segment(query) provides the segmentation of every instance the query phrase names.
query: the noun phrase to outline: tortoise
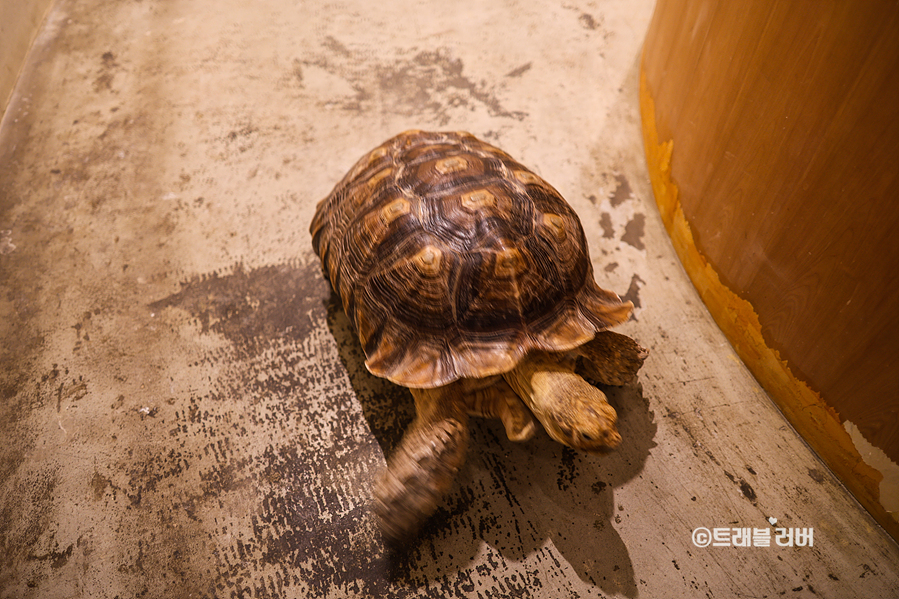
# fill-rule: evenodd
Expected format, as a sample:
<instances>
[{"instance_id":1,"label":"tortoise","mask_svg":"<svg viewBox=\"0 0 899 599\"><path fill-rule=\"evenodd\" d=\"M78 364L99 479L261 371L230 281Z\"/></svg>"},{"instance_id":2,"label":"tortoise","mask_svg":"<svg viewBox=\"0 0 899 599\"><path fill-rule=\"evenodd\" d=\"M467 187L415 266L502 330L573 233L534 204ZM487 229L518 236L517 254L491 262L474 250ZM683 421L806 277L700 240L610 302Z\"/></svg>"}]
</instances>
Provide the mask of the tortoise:
<instances>
[{"instance_id":1,"label":"tortoise","mask_svg":"<svg viewBox=\"0 0 899 599\"><path fill-rule=\"evenodd\" d=\"M534 436L538 421L552 439L573 448L593 452L609 451L620 443L616 415L602 391L575 372L576 367L598 383L621 386L634 379L648 352L628 337L606 330L629 319L634 305L596 284L583 229L575 212L553 187L501 150L465 132L404 131L362 157L317 207L310 228L313 247L361 342L369 372L411 389L417 413L374 489L374 512L388 541L405 541L437 509L464 460L469 437L468 416L499 417L510 440L523 441Z\"/></svg>"}]
</instances>

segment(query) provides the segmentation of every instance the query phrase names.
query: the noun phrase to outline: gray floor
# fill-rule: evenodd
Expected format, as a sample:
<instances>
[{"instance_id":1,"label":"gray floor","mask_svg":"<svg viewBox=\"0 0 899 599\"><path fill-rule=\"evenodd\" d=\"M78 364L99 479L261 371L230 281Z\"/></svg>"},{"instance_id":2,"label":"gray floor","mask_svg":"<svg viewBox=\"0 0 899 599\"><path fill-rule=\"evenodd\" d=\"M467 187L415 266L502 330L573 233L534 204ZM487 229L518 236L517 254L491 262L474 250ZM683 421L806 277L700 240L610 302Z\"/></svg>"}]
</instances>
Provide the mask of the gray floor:
<instances>
[{"instance_id":1,"label":"gray floor","mask_svg":"<svg viewBox=\"0 0 899 599\"><path fill-rule=\"evenodd\" d=\"M637 104L638 58L652 2L296 2L59 0L39 38L0 131L0 358L0 590L1 597L605 597L899 597L899 550L810 452L734 354L700 303L673 252L654 207L643 160ZM404 129L467 129L505 149L558 187L582 217L600 283L636 302L635 319L620 329L652 350L637 385L609 392L621 416L622 447L606 457L588 456L564 449L543 435L522 445L507 441L498 422L476 422L469 459L454 490L418 542L399 555L385 553L369 510L371 484L411 416L408 392L367 375L357 346L311 251L308 226L315 205L362 153ZM813 546L696 547L690 535L695 528L813 528Z\"/></svg>"}]
</instances>

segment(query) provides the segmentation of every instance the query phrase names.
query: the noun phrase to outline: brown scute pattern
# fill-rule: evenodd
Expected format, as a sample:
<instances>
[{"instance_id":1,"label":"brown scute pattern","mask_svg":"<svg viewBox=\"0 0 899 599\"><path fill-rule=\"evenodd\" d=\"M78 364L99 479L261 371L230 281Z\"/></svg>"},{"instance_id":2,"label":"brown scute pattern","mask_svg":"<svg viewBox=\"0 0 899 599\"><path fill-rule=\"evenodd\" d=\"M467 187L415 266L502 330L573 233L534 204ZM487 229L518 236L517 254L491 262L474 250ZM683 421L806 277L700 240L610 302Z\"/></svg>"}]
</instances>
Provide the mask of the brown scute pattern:
<instances>
[{"instance_id":1,"label":"brown scute pattern","mask_svg":"<svg viewBox=\"0 0 899 599\"><path fill-rule=\"evenodd\" d=\"M360 337L370 372L408 387L433 388L463 377L479 378L509 371L532 349L559 351L571 349L591 340L596 332L628 320L633 305L596 286L581 224L576 214L554 188L502 151L466 133L434 133L410 131L394 137L361 159L318 206L311 227L314 248Z\"/></svg>"}]
</instances>

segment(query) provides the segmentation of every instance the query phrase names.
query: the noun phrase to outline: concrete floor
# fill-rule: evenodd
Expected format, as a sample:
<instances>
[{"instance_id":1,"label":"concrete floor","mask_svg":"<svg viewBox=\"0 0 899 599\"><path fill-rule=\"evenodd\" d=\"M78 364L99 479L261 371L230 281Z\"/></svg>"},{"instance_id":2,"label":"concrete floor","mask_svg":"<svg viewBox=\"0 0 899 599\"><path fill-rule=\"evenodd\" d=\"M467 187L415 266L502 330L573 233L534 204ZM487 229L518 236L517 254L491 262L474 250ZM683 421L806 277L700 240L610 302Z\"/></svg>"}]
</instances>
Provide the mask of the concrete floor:
<instances>
[{"instance_id":1,"label":"concrete floor","mask_svg":"<svg viewBox=\"0 0 899 599\"><path fill-rule=\"evenodd\" d=\"M899 550L794 433L733 352L703 307L673 253L655 209L643 161L637 105L638 59L653 2L358 2L120 1L58 0L36 44L0 129L0 398L0 597L700 597L899 597ZM308 227L315 205L362 153L407 128L469 130L506 150L558 187L582 217L600 284L636 302L635 319L620 329L652 350L637 385L609 392L621 416L622 447L608 456L584 456L540 437L523 444L508 442L498 422L476 422L469 459L454 490L418 541L400 555L385 552L369 509L371 485L412 414L409 392L366 374L358 348L311 251ZM690 535L695 528L814 528L812 546L696 547Z\"/></svg>"}]
</instances>

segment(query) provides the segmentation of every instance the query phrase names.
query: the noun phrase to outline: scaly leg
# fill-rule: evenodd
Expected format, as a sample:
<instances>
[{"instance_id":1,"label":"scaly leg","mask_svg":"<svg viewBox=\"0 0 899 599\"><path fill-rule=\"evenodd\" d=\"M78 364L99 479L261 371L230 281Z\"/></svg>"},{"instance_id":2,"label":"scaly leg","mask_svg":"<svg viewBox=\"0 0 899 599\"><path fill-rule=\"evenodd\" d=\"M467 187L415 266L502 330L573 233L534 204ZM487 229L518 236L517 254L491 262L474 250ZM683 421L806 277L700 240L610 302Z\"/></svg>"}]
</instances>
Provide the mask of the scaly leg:
<instances>
[{"instance_id":1,"label":"scaly leg","mask_svg":"<svg viewBox=\"0 0 899 599\"><path fill-rule=\"evenodd\" d=\"M411 389L415 401L417 416L405 434L399 446L388 460L387 469L378 482L374 492L375 502L374 507L382 532L389 541L397 543L411 536L426 518L432 514L451 487L458 470L464 462L469 437L468 416L465 410L459 382L433 389Z\"/></svg>"},{"instance_id":2,"label":"scaly leg","mask_svg":"<svg viewBox=\"0 0 899 599\"><path fill-rule=\"evenodd\" d=\"M536 421L526 406L504 379L500 378L488 386L466 390L466 403L469 415L490 418L498 418L502 421L509 439L516 442L522 442L532 438L536 430Z\"/></svg>"},{"instance_id":3,"label":"scaly leg","mask_svg":"<svg viewBox=\"0 0 899 599\"><path fill-rule=\"evenodd\" d=\"M597 333L593 340L588 342L574 350L581 358L581 367L587 376L603 384L620 386L630 383L635 377L649 353L647 349L639 346L632 338L607 330Z\"/></svg>"}]
</instances>

